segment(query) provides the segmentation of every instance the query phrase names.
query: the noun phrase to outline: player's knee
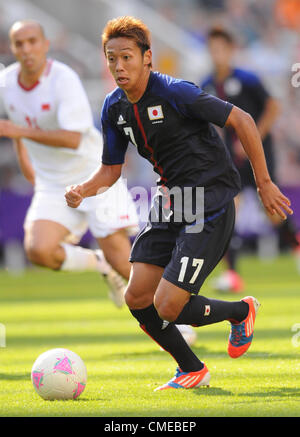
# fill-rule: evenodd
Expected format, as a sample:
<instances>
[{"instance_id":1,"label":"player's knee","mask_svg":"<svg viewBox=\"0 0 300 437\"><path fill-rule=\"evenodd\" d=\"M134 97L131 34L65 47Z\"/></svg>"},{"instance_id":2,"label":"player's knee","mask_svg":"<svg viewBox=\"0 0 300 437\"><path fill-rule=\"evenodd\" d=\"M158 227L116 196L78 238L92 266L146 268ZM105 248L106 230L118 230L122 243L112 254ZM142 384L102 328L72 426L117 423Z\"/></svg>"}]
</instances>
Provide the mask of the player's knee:
<instances>
[{"instance_id":1,"label":"player's knee","mask_svg":"<svg viewBox=\"0 0 300 437\"><path fill-rule=\"evenodd\" d=\"M176 320L178 316L178 312L176 308L171 304L167 301L163 301L157 302L159 301L154 301L154 304L160 318L167 321L172 322Z\"/></svg>"},{"instance_id":2,"label":"player's knee","mask_svg":"<svg viewBox=\"0 0 300 437\"><path fill-rule=\"evenodd\" d=\"M131 288L133 287L128 286L125 293L125 301L127 305L130 309L136 309L140 307L142 300L140 296Z\"/></svg>"},{"instance_id":3,"label":"player's knee","mask_svg":"<svg viewBox=\"0 0 300 437\"><path fill-rule=\"evenodd\" d=\"M126 291L124 296L126 305L130 308L134 308L134 305L135 301L134 296L131 292L129 288L127 287Z\"/></svg>"},{"instance_id":4,"label":"player's knee","mask_svg":"<svg viewBox=\"0 0 300 437\"><path fill-rule=\"evenodd\" d=\"M145 293L141 294L140 292L129 285L125 293L125 301L127 305L130 309L138 309L145 308L151 305L153 301L153 296Z\"/></svg>"},{"instance_id":5,"label":"player's knee","mask_svg":"<svg viewBox=\"0 0 300 437\"><path fill-rule=\"evenodd\" d=\"M25 247L26 254L29 260L34 264L41 266L48 267L52 268L51 255L51 250L47 246L40 244L27 244Z\"/></svg>"},{"instance_id":6,"label":"player's knee","mask_svg":"<svg viewBox=\"0 0 300 437\"><path fill-rule=\"evenodd\" d=\"M28 244L26 245L25 246L25 251L28 258L32 263L37 264L39 263L40 257L40 250L37 246L29 244Z\"/></svg>"}]
</instances>

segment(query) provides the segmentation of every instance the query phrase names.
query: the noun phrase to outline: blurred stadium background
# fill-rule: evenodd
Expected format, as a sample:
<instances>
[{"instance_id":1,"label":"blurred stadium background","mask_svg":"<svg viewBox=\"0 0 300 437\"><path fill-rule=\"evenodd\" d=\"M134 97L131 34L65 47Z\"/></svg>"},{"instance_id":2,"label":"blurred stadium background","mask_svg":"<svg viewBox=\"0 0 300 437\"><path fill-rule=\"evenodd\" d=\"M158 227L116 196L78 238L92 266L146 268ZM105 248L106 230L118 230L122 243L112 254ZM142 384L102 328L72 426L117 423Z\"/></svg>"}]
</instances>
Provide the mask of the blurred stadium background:
<instances>
[{"instance_id":1,"label":"blurred stadium background","mask_svg":"<svg viewBox=\"0 0 300 437\"><path fill-rule=\"evenodd\" d=\"M104 96L113 89L114 85L108 74L100 44L101 32L107 20L119 15L134 15L144 20L151 30L154 56L154 69L199 83L210 70L211 66L205 42L206 33L211 25L219 24L231 29L238 39L239 45L236 60L240 67L252 70L259 74L269 91L281 101L282 112L273 130L277 165L277 179L285 194L292 199L296 224L300 230L300 89L292 86L292 66L300 60L300 0L83 0L9 0L0 0L0 63L6 66L15 61L10 52L7 34L13 22L19 19L32 18L41 22L51 43L50 56L68 64L77 71L82 79L93 109L96 126L100 128L100 112ZM0 137L0 267L16 272L25 268L27 264L22 247L24 218L32 193L32 188L20 174L11 141ZM241 208L238 224L240 232L246 237L245 250L252 251L263 257L271 258L285 249L257 206L247 204L246 215ZM154 185L155 179L148 163L134 154L129 153L124 174L130 187L138 185L149 188ZM93 242L89 234L84 237L83 244L92 246ZM0 117L5 116L0 106Z\"/></svg>"}]
</instances>

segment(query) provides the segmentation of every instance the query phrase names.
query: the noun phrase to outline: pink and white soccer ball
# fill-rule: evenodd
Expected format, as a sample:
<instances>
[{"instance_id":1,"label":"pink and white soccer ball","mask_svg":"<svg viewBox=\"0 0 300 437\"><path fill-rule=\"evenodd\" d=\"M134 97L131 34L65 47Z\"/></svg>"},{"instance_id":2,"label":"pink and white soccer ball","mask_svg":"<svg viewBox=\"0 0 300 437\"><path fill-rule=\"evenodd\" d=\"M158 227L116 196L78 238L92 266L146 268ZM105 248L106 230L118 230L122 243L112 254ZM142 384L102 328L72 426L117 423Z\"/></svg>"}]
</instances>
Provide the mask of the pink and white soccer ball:
<instances>
[{"instance_id":1,"label":"pink and white soccer ball","mask_svg":"<svg viewBox=\"0 0 300 437\"><path fill-rule=\"evenodd\" d=\"M87 372L85 364L77 354L67 349L61 348L56 348L43 353L39 356L33 365L31 373L31 380L36 391L44 400L61 400L74 399L78 398L85 388L87 380Z\"/></svg>"}]
</instances>

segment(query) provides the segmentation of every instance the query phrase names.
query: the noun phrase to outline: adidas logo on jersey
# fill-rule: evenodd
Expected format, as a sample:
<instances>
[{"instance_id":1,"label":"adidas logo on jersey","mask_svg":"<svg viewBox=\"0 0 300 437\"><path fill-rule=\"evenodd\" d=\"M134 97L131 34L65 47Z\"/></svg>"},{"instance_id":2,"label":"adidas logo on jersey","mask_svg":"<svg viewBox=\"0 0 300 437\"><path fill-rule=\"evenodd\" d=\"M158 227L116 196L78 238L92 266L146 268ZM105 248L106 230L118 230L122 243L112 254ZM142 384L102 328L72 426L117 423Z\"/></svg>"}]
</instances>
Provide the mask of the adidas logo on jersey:
<instances>
[{"instance_id":1,"label":"adidas logo on jersey","mask_svg":"<svg viewBox=\"0 0 300 437\"><path fill-rule=\"evenodd\" d=\"M120 113L119 118L117 122L118 125L121 125L126 123L126 122L121 114Z\"/></svg>"},{"instance_id":2,"label":"adidas logo on jersey","mask_svg":"<svg viewBox=\"0 0 300 437\"><path fill-rule=\"evenodd\" d=\"M169 322L165 320L164 320L162 324L162 328L160 329L164 330L169 324Z\"/></svg>"}]
</instances>

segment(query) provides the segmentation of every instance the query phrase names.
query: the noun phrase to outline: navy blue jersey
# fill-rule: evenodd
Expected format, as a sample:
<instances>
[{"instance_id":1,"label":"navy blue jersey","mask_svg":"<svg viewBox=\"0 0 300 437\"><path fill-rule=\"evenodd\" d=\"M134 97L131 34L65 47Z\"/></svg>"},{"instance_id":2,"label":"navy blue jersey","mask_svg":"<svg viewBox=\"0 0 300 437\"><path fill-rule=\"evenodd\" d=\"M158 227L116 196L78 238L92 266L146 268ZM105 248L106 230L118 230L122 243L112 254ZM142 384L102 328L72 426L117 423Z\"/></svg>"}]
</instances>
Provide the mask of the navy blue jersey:
<instances>
[{"instance_id":1,"label":"navy blue jersey","mask_svg":"<svg viewBox=\"0 0 300 437\"><path fill-rule=\"evenodd\" d=\"M202 88L207 92L231 103L249 113L253 118L256 123L258 121L264 111L266 102L269 97L269 94L258 77L258 76L251 72L235 68L225 80L224 82L216 82L215 77L211 75L201 84Z\"/></svg>"},{"instance_id":2,"label":"navy blue jersey","mask_svg":"<svg viewBox=\"0 0 300 437\"><path fill-rule=\"evenodd\" d=\"M129 141L137 147L138 153L152 163L154 171L160 176L158 184L168 187L204 187L205 205L205 212L215 211L230 201L240 191L240 180L239 175L225 146L212 124L223 127L232 109L232 105L206 93L193 83L181 80L156 72L151 72L145 93L137 103L133 104L128 101L123 90L117 88L105 98L102 113L102 125L104 144L102 163L108 165L123 164Z\"/></svg>"},{"instance_id":3,"label":"navy blue jersey","mask_svg":"<svg viewBox=\"0 0 300 437\"><path fill-rule=\"evenodd\" d=\"M265 109L266 103L270 96L258 76L251 72L244 70L235 68L227 78L222 82L216 82L214 75L211 75L202 82L201 87L207 92L233 104L238 107L247 112L252 116L257 123ZM235 164L245 177L245 183L251 180L251 184L255 186L252 170L248 160L240 161L239 158L235 158L233 144L236 138L235 132L231 129L225 129L225 141L232 155ZM272 142L271 135L267 134L263 141L263 145L270 174L274 180L274 156L272 148Z\"/></svg>"}]
</instances>

